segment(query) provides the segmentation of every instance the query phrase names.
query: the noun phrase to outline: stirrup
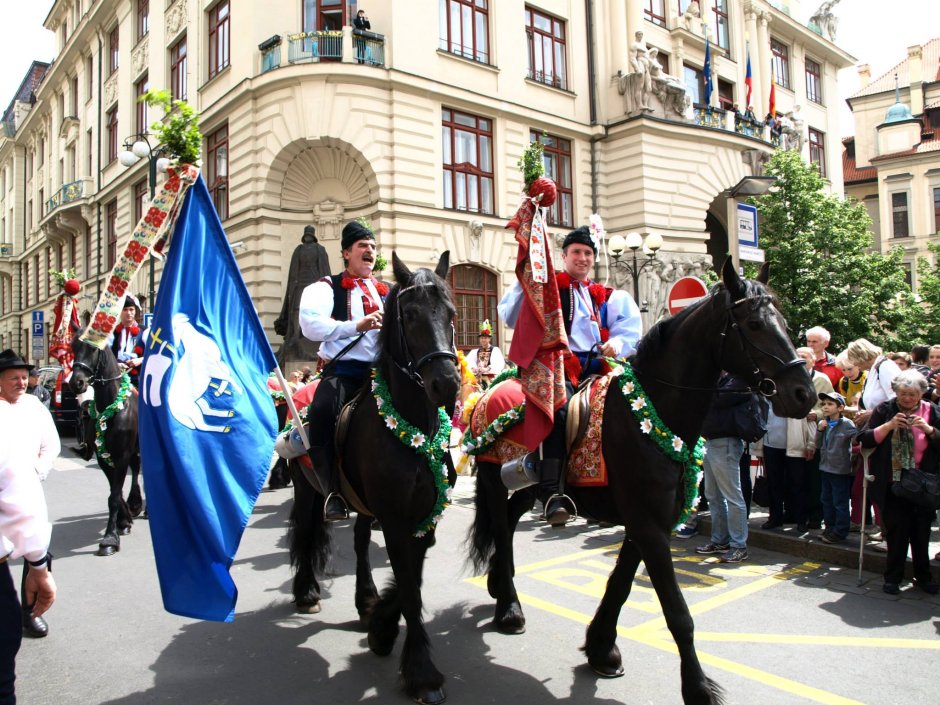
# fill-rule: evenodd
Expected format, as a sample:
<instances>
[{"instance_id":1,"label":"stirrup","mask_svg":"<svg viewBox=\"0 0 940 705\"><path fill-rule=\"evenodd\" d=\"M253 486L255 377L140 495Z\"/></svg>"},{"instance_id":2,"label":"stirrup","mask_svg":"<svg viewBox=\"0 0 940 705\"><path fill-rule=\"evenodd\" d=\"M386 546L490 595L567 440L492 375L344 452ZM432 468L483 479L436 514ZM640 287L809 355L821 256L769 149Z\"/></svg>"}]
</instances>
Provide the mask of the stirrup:
<instances>
[{"instance_id":1,"label":"stirrup","mask_svg":"<svg viewBox=\"0 0 940 705\"><path fill-rule=\"evenodd\" d=\"M348 506L342 495L336 492L331 492L327 497L324 504L324 510L323 517L325 522L334 522L349 519L349 513ZM341 506L341 511L336 511L328 512L331 501L338 502Z\"/></svg>"},{"instance_id":2,"label":"stirrup","mask_svg":"<svg viewBox=\"0 0 940 705\"><path fill-rule=\"evenodd\" d=\"M544 508L545 520L552 526L557 528L565 526L569 520L578 517L577 508L574 502L568 495L564 494L555 493L546 500ZM554 503L558 503L553 511L549 512L549 507Z\"/></svg>"}]
</instances>

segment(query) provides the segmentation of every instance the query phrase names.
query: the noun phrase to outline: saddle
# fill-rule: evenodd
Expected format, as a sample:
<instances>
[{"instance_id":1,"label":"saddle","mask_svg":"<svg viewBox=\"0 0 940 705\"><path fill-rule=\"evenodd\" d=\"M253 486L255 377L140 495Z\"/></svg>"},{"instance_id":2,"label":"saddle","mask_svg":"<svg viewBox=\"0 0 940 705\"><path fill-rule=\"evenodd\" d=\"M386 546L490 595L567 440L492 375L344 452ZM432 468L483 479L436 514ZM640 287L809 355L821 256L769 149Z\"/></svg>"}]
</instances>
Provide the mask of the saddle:
<instances>
[{"instance_id":1,"label":"saddle","mask_svg":"<svg viewBox=\"0 0 940 705\"><path fill-rule=\"evenodd\" d=\"M371 387L367 384L361 387L358 393L343 406L337 418L336 428L334 437L339 473L341 494L357 513L369 516L374 516L349 482L343 467L343 451L350 427L353 414Z\"/></svg>"}]
</instances>

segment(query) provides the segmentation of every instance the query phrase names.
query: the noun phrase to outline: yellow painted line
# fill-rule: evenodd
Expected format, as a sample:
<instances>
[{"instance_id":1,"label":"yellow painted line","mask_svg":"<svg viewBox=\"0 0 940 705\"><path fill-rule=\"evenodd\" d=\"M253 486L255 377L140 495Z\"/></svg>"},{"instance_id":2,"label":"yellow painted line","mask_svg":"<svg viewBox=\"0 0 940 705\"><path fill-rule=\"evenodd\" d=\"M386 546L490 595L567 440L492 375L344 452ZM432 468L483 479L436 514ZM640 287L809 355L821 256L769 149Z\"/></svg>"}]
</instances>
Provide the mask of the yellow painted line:
<instances>
[{"instance_id":1,"label":"yellow painted line","mask_svg":"<svg viewBox=\"0 0 940 705\"><path fill-rule=\"evenodd\" d=\"M810 700L827 705L866 705L865 703L806 685L790 679L698 650L697 654L701 663L757 682L764 685ZM654 638L637 638L637 642L674 654L679 654L674 642L661 640Z\"/></svg>"},{"instance_id":2,"label":"yellow painted line","mask_svg":"<svg viewBox=\"0 0 940 705\"><path fill-rule=\"evenodd\" d=\"M576 562L584 558L610 552L618 552L622 542L621 543L611 544L601 548L585 550L526 565L520 567L516 566L516 575L523 574L571 562Z\"/></svg>"},{"instance_id":3,"label":"yellow painted line","mask_svg":"<svg viewBox=\"0 0 940 705\"><path fill-rule=\"evenodd\" d=\"M822 635L791 635L775 634L703 632L695 631L695 640L716 643L726 642L826 646L835 646L865 648L873 648L940 650L940 641L915 639L872 637L857 637Z\"/></svg>"}]
</instances>

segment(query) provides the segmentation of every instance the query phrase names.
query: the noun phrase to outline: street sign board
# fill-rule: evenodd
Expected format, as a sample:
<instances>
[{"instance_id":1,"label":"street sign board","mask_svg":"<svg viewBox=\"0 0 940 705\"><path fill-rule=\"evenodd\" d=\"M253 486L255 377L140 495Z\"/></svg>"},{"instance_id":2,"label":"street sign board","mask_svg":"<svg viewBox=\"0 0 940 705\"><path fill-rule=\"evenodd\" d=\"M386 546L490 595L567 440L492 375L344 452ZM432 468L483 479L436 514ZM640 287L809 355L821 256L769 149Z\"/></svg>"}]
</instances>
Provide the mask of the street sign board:
<instances>
[{"instance_id":1,"label":"street sign board","mask_svg":"<svg viewBox=\"0 0 940 705\"><path fill-rule=\"evenodd\" d=\"M667 303L670 314L674 315L686 307L705 297L708 293L708 289L706 285L701 279L691 276L687 276L681 278L674 283L668 292Z\"/></svg>"},{"instance_id":2,"label":"street sign board","mask_svg":"<svg viewBox=\"0 0 940 705\"><path fill-rule=\"evenodd\" d=\"M761 263L765 262L765 253L763 249L747 246L739 246L739 259L743 261L751 261Z\"/></svg>"},{"instance_id":3,"label":"street sign board","mask_svg":"<svg viewBox=\"0 0 940 705\"><path fill-rule=\"evenodd\" d=\"M39 322L43 322L44 318L44 311L40 310L32 311L32 320L34 323Z\"/></svg>"},{"instance_id":4,"label":"street sign board","mask_svg":"<svg viewBox=\"0 0 940 705\"><path fill-rule=\"evenodd\" d=\"M32 311L31 334L31 339L32 359L38 360L42 360L46 357L44 327L44 313L41 309L37 311Z\"/></svg>"},{"instance_id":5,"label":"street sign board","mask_svg":"<svg viewBox=\"0 0 940 705\"><path fill-rule=\"evenodd\" d=\"M737 208L736 228L739 247L745 247L758 248L758 227L757 208L751 205L738 203Z\"/></svg>"},{"instance_id":6,"label":"street sign board","mask_svg":"<svg viewBox=\"0 0 940 705\"><path fill-rule=\"evenodd\" d=\"M143 317L144 328L147 329L152 327L153 318L154 314L152 313L145 313Z\"/></svg>"}]
</instances>

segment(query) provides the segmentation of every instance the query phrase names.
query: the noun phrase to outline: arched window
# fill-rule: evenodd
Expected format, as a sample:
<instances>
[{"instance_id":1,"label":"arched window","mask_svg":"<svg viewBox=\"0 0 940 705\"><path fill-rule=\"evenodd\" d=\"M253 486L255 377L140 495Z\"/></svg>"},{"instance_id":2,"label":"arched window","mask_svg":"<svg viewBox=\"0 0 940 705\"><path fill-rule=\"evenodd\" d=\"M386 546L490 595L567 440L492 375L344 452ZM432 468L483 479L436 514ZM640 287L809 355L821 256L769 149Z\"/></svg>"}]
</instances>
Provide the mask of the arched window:
<instances>
[{"instance_id":1,"label":"arched window","mask_svg":"<svg viewBox=\"0 0 940 705\"><path fill-rule=\"evenodd\" d=\"M497 307L499 299L496 274L477 265L463 264L452 266L449 277L457 312L456 325L457 348L465 352L479 346L479 324L487 318L493 327L493 346L500 346Z\"/></svg>"}]
</instances>

